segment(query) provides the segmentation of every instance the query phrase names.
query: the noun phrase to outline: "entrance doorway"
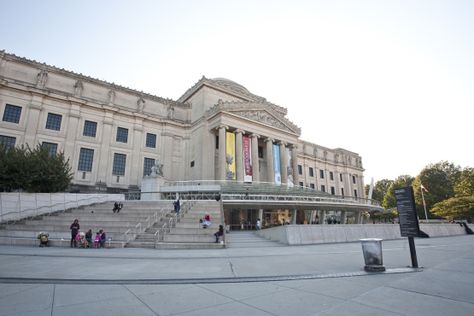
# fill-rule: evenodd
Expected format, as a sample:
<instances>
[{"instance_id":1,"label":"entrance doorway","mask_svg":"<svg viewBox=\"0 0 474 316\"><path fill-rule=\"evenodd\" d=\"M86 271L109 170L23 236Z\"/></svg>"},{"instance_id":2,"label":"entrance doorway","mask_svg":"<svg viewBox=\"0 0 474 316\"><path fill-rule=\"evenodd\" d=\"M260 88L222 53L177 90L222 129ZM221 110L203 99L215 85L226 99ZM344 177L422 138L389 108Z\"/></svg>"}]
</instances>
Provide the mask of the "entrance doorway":
<instances>
[{"instance_id":1,"label":"entrance doorway","mask_svg":"<svg viewBox=\"0 0 474 316\"><path fill-rule=\"evenodd\" d=\"M254 209L224 209L225 222L229 227L231 231L238 231L255 230L256 221L258 216L258 210Z\"/></svg>"}]
</instances>

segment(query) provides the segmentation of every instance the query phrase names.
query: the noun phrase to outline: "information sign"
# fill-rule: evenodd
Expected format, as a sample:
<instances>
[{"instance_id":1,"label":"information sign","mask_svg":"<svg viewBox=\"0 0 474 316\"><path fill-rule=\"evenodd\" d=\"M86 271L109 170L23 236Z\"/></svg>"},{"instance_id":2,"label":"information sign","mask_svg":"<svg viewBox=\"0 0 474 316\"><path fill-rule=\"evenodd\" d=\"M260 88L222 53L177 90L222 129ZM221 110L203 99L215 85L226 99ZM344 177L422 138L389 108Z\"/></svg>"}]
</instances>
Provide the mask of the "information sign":
<instances>
[{"instance_id":1,"label":"information sign","mask_svg":"<svg viewBox=\"0 0 474 316\"><path fill-rule=\"evenodd\" d=\"M419 225L418 218L416 213L414 197L413 189L410 185L410 187L400 188L394 191L396 199L399 216L400 229L402 237L415 237L419 236Z\"/></svg>"}]
</instances>

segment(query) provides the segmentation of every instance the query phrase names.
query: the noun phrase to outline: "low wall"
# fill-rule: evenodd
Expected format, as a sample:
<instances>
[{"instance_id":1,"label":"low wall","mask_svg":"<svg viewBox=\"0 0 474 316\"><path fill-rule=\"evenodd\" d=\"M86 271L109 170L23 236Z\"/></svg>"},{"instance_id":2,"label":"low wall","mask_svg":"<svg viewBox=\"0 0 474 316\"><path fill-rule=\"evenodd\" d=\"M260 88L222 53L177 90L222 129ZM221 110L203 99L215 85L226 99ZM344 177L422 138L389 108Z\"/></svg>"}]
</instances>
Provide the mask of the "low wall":
<instances>
[{"instance_id":1,"label":"low wall","mask_svg":"<svg viewBox=\"0 0 474 316\"><path fill-rule=\"evenodd\" d=\"M380 238L386 240L402 238L400 234L400 227L396 224L347 224L343 225L287 225L269 228L258 231L257 234L267 239L276 241L290 245L302 245L341 242L352 242L364 238ZM457 224L424 224L420 223L420 229L432 237L462 235L466 234L464 227ZM470 228L473 229L474 227L471 223Z\"/></svg>"},{"instance_id":2,"label":"low wall","mask_svg":"<svg viewBox=\"0 0 474 316\"><path fill-rule=\"evenodd\" d=\"M123 194L86 194L64 193L0 193L0 223L5 221L18 220L28 217L35 216L68 209L75 208L82 206L111 201L122 201L125 199Z\"/></svg>"}]
</instances>

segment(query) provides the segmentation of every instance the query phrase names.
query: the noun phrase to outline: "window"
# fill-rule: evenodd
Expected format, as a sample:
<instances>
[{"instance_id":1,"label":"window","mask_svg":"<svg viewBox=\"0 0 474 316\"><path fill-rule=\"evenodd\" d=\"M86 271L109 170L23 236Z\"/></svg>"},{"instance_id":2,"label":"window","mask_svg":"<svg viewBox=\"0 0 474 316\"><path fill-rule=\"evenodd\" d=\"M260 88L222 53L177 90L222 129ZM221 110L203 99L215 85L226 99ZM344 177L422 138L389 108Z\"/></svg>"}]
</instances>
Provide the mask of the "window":
<instances>
[{"instance_id":1,"label":"window","mask_svg":"<svg viewBox=\"0 0 474 316\"><path fill-rule=\"evenodd\" d=\"M217 134L215 140L216 145L215 148L218 149L219 149L219 137Z\"/></svg>"},{"instance_id":2,"label":"window","mask_svg":"<svg viewBox=\"0 0 474 316\"><path fill-rule=\"evenodd\" d=\"M353 175L352 178L353 184L356 184L356 176Z\"/></svg>"},{"instance_id":3,"label":"window","mask_svg":"<svg viewBox=\"0 0 474 316\"><path fill-rule=\"evenodd\" d=\"M309 167L309 176L312 177L314 176L314 171L312 167Z\"/></svg>"},{"instance_id":4,"label":"window","mask_svg":"<svg viewBox=\"0 0 474 316\"><path fill-rule=\"evenodd\" d=\"M144 158L144 164L143 171L143 175L146 176L151 174L151 169L154 164L155 166L155 159L149 158Z\"/></svg>"},{"instance_id":5,"label":"window","mask_svg":"<svg viewBox=\"0 0 474 316\"><path fill-rule=\"evenodd\" d=\"M304 183L303 182L299 182L299 186L302 187L304 187Z\"/></svg>"},{"instance_id":6,"label":"window","mask_svg":"<svg viewBox=\"0 0 474 316\"><path fill-rule=\"evenodd\" d=\"M62 115L52 113L48 113L48 115L46 125L46 129L57 130L58 132L61 128L61 125Z\"/></svg>"},{"instance_id":7,"label":"window","mask_svg":"<svg viewBox=\"0 0 474 316\"><path fill-rule=\"evenodd\" d=\"M152 148L156 148L156 134L147 133L146 136L146 147Z\"/></svg>"},{"instance_id":8,"label":"window","mask_svg":"<svg viewBox=\"0 0 474 316\"><path fill-rule=\"evenodd\" d=\"M117 129L116 141L118 142L127 143L128 141L128 129L119 127Z\"/></svg>"},{"instance_id":9,"label":"window","mask_svg":"<svg viewBox=\"0 0 474 316\"><path fill-rule=\"evenodd\" d=\"M358 197L357 192L357 191L358 190L354 189L354 197L358 198L356 197Z\"/></svg>"},{"instance_id":10,"label":"window","mask_svg":"<svg viewBox=\"0 0 474 316\"><path fill-rule=\"evenodd\" d=\"M341 195L344 196L344 188L341 188Z\"/></svg>"},{"instance_id":11,"label":"window","mask_svg":"<svg viewBox=\"0 0 474 316\"><path fill-rule=\"evenodd\" d=\"M115 153L114 155L113 168L112 174L114 175L121 176L125 175L126 157L126 155L124 154Z\"/></svg>"},{"instance_id":12,"label":"window","mask_svg":"<svg viewBox=\"0 0 474 316\"><path fill-rule=\"evenodd\" d=\"M310 186L311 189L315 189L315 187L314 183L311 183Z\"/></svg>"},{"instance_id":13,"label":"window","mask_svg":"<svg viewBox=\"0 0 474 316\"><path fill-rule=\"evenodd\" d=\"M302 175L302 166L300 165L298 165L298 174L301 175Z\"/></svg>"},{"instance_id":14,"label":"window","mask_svg":"<svg viewBox=\"0 0 474 316\"><path fill-rule=\"evenodd\" d=\"M80 149L80 154L78 168L79 171L84 171L91 172L92 170L92 165L93 161L94 151L93 149L83 148Z\"/></svg>"},{"instance_id":15,"label":"window","mask_svg":"<svg viewBox=\"0 0 474 316\"><path fill-rule=\"evenodd\" d=\"M192 162L191 160L190 167L193 168L195 164L194 159Z\"/></svg>"},{"instance_id":16,"label":"window","mask_svg":"<svg viewBox=\"0 0 474 316\"><path fill-rule=\"evenodd\" d=\"M19 122L21 115L22 108L18 106L7 104L6 104L3 116L3 121L14 123L19 123Z\"/></svg>"},{"instance_id":17,"label":"window","mask_svg":"<svg viewBox=\"0 0 474 316\"><path fill-rule=\"evenodd\" d=\"M340 181L342 182L343 181L343 177L342 173L338 174L340 175Z\"/></svg>"},{"instance_id":18,"label":"window","mask_svg":"<svg viewBox=\"0 0 474 316\"><path fill-rule=\"evenodd\" d=\"M323 179L324 179L324 170L320 170L320 178Z\"/></svg>"},{"instance_id":19,"label":"window","mask_svg":"<svg viewBox=\"0 0 474 316\"><path fill-rule=\"evenodd\" d=\"M258 146L258 157L263 159L264 155L263 147L262 146Z\"/></svg>"},{"instance_id":20,"label":"window","mask_svg":"<svg viewBox=\"0 0 474 316\"><path fill-rule=\"evenodd\" d=\"M15 137L6 136L2 135L0 135L0 145L2 145L9 149L13 148L15 147L16 139Z\"/></svg>"},{"instance_id":21,"label":"window","mask_svg":"<svg viewBox=\"0 0 474 316\"><path fill-rule=\"evenodd\" d=\"M326 192L325 189L325 185L321 185L321 190L322 192Z\"/></svg>"},{"instance_id":22,"label":"window","mask_svg":"<svg viewBox=\"0 0 474 316\"><path fill-rule=\"evenodd\" d=\"M330 175L330 180L333 181L334 179L334 174L332 171L328 174Z\"/></svg>"},{"instance_id":23,"label":"window","mask_svg":"<svg viewBox=\"0 0 474 316\"><path fill-rule=\"evenodd\" d=\"M330 191L331 189L331 194L334 195L335 195L335 187L331 186Z\"/></svg>"},{"instance_id":24,"label":"window","mask_svg":"<svg viewBox=\"0 0 474 316\"><path fill-rule=\"evenodd\" d=\"M54 143L47 142L43 142L42 145L42 147L46 149L49 152L50 156L55 156L57 152L57 150L58 144Z\"/></svg>"},{"instance_id":25,"label":"window","mask_svg":"<svg viewBox=\"0 0 474 316\"><path fill-rule=\"evenodd\" d=\"M84 123L83 136L96 137L97 125L97 123L95 122L86 120Z\"/></svg>"}]
</instances>

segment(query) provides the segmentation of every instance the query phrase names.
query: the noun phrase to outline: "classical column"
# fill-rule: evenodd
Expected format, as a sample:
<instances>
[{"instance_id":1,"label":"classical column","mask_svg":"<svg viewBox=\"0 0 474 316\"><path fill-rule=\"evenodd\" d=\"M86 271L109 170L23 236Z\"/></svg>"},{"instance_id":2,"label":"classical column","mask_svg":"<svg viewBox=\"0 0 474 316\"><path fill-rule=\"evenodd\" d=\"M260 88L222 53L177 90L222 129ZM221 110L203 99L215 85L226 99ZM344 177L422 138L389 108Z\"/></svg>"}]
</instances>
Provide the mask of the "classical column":
<instances>
[{"instance_id":1,"label":"classical column","mask_svg":"<svg viewBox=\"0 0 474 316\"><path fill-rule=\"evenodd\" d=\"M143 176L143 169L138 167L143 165L141 160L140 162L141 157L140 150L143 145L143 131L144 133L143 124L143 120L136 119L131 135L133 135L133 149L130 156L130 162L126 163L131 167L127 168L130 170L129 180L129 185L137 185L140 183Z\"/></svg>"},{"instance_id":2,"label":"classical column","mask_svg":"<svg viewBox=\"0 0 474 316\"><path fill-rule=\"evenodd\" d=\"M255 134L252 134L251 139L252 137L251 144L252 166L253 178L253 182L259 182L259 167L258 148L258 138L259 136Z\"/></svg>"},{"instance_id":3,"label":"classical column","mask_svg":"<svg viewBox=\"0 0 474 316\"><path fill-rule=\"evenodd\" d=\"M242 139L243 131L237 128L236 133L236 169L237 175L236 177L237 181L242 182L243 180L243 143Z\"/></svg>"},{"instance_id":4,"label":"classical column","mask_svg":"<svg viewBox=\"0 0 474 316\"><path fill-rule=\"evenodd\" d=\"M269 138L265 139L266 145L266 150L267 170L267 181L273 184L275 179L274 175L273 156L272 152L273 148L273 139Z\"/></svg>"},{"instance_id":5,"label":"classical column","mask_svg":"<svg viewBox=\"0 0 474 316\"><path fill-rule=\"evenodd\" d=\"M292 161L293 177L294 185L297 186L299 185L298 169L297 146L296 144L292 144L291 146L292 150Z\"/></svg>"},{"instance_id":6,"label":"classical column","mask_svg":"<svg viewBox=\"0 0 474 316\"><path fill-rule=\"evenodd\" d=\"M102 124L103 128L102 133L102 137L99 149L94 152L94 160L98 161L98 176L97 180L100 181L105 182L110 186L111 170L112 172L111 161L109 154L110 149L110 145L113 140L113 114L106 112Z\"/></svg>"},{"instance_id":7,"label":"classical column","mask_svg":"<svg viewBox=\"0 0 474 316\"><path fill-rule=\"evenodd\" d=\"M288 180L287 173L287 160L286 143L284 142L280 142L280 163L281 179L281 183L283 184L287 184L287 178Z\"/></svg>"},{"instance_id":8,"label":"classical column","mask_svg":"<svg viewBox=\"0 0 474 316\"><path fill-rule=\"evenodd\" d=\"M225 180L225 169L226 165L225 156L226 133L226 126L220 126L219 129L219 140L218 163L219 169L218 176L217 180Z\"/></svg>"},{"instance_id":9,"label":"classical column","mask_svg":"<svg viewBox=\"0 0 474 316\"><path fill-rule=\"evenodd\" d=\"M298 209L294 209L292 212L292 223L290 223L295 225L296 224L297 210Z\"/></svg>"},{"instance_id":10,"label":"classical column","mask_svg":"<svg viewBox=\"0 0 474 316\"><path fill-rule=\"evenodd\" d=\"M341 224L345 224L346 222L346 213L345 211L341 211L340 216L340 222Z\"/></svg>"}]
</instances>

